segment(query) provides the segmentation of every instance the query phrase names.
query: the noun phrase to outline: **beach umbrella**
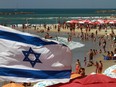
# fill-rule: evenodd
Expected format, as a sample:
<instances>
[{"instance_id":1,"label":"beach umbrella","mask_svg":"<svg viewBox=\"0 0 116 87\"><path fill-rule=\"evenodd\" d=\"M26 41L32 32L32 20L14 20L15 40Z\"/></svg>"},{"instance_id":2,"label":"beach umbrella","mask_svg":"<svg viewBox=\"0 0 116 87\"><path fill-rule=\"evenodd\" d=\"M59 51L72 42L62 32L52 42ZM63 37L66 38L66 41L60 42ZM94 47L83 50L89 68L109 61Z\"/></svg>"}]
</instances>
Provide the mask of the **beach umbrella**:
<instances>
[{"instance_id":1,"label":"beach umbrella","mask_svg":"<svg viewBox=\"0 0 116 87\"><path fill-rule=\"evenodd\" d=\"M110 24L114 24L116 22L114 20L110 20L109 23Z\"/></svg>"},{"instance_id":2,"label":"beach umbrella","mask_svg":"<svg viewBox=\"0 0 116 87\"><path fill-rule=\"evenodd\" d=\"M74 24L78 23L78 20L70 20L69 23L74 23Z\"/></svg>"},{"instance_id":3,"label":"beach umbrella","mask_svg":"<svg viewBox=\"0 0 116 87\"><path fill-rule=\"evenodd\" d=\"M100 25L101 23L97 21L93 22L94 25Z\"/></svg>"},{"instance_id":4,"label":"beach umbrella","mask_svg":"<svg viewBox=\"0 0 116 87\"><path fill-rule=\"evenodd\" d=\"M104 71L103 74L104 74L110 77L115 78L116 78L116 65L113 65L111 66Z\"/></svg>"},{"instance_id":5,"label":"beach umbrella","mask_svg":"<svg viewBox=\"0 0 116 87\"><path fill-rule=\"evenodd\" d=\"M71 77L69 78L74 79L81 76L80 74L75 73L71 73Z\"/></svg>"},{"instance_id":6,"label":"beach umbrella","mask_svg":"<svg viewBox=\"0 0 116 87\"><path fill-rule=\"evenodd\" d=\"M99 24L104 24L104 20L102 19L98 19L96 22Z\"/></svg>"},{"instance_id":7,"label":"beach umbrella","mask_svg":"<svg viewBox=\"0 0 116 87\"><path fill-rule=\"evenodd\" d=\"M66 21L66 23L70 23L72 21Z\"/></svg>"},{"instance_id":8,"label":"beach umbrella","mask_svg":"<svg viewBox=\"0 0 116 87\"><path fill-rule=\"evenodd\" d=\"M84 20L80 20L79 23L80 24L84 24L86 22Z\"/></svg>"},{"instance_id":9,"label":"beach umbrella","mask_svg":"<svg viewBox=\"0 0 116 87\"><path fill-rule=\"evenodd\" d=\"M84 23L88 24L93 23L91 21L87 19L88 20L84 20Z\"/></svg>"},{"instance_id":10,"label":"beach umbrella","mask_svg":"<svg viewBox=\"0 0 116 87\"><path fill-rule=\"evenodd\" d=\"M51 87L116 87L116 79L108 77L108 76L101 74L92 74L90 75L89 75L85 77L80 79L78 78L71 81L67 83L63 84L59 84L52 86L48 86Z\"/></svg>"},{"instance_id":11,"label":"beach umbrella","mask_svg":"<svg viewBox=\"0 0 116 87\"><path fill-rule=\"evenodd\" d=\"M107 24L112 20L107 20L109 19L103 21L105 22L103 23Z\"/></svg>"},{"instance_id":12,"label":"beach umbrella","mask_svg":"<svg viewBox=\"0 0 116 87\"><path fill-rule=\"evenodd\" d=\"M25 87L21 84L17 83L9 83L7 84L6 84L3 86L1 87Z\"/></svg>"}]
</instances>

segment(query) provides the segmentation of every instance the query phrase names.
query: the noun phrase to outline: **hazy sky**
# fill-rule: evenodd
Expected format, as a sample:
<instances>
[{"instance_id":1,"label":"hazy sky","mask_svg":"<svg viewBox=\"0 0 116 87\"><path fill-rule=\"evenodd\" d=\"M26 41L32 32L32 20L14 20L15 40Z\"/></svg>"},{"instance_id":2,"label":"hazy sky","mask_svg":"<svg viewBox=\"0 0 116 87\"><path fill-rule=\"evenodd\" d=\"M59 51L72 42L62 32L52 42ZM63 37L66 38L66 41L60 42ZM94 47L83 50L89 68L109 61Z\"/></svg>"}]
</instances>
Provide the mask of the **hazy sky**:
<instances>
[{"instance_id":1,"label":"hazy sky","mask_svg":"<svg viewBox=\"0 0 116 87\"><path fill-rule=\"evenodd\" d=\"M0 0L0 8L116 8L116 0Z\"/></svg>"}]
</instances>

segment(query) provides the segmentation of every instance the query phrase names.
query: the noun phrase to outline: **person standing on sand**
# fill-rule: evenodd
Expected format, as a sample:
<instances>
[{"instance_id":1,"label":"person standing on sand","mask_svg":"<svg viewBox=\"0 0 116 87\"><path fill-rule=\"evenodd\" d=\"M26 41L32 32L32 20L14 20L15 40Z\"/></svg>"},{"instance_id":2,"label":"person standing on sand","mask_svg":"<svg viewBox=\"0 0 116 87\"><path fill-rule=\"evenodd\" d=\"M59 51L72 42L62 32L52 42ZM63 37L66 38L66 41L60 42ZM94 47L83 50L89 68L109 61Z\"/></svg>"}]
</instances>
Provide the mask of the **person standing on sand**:
<instances>
[{"instance_id":1,"label":"person standing on sand","mask_svg":"<svg viewBox=\"0 0 116 87\"><path fill-rule=\"evenodd\" d=\"M102 48L103 46L103 51L106 52L106 41L107 40L103 39Z\"/></svg>"},{"instance_id":2,"label":"person standing on sand","mask_svg":"<svg viewBox=\"0 0 116 87\"><path fill-rule=\"evenodd\" d=\"M103 64L102 61L99 61L99 64L98 73L102 73L103 68Z\"/></svg>"},{"instance_id":3,"label":"person standing on sand","mask_svg":"<svg viewBox=\"0 0 116 87\"><path fill-rule=\"evenodd\" d=\"M99 62L98 64L97 60L95 64L96 68L95 72L98 73L99 69Z\"/></svg>"},{"instance_id":4,"label":"person standing on sand","mask_svg":"<svg viewBox=\"0 0 116 87\"><path fill-rule=\"evenodd\" d=\"M99 42L98 43L100 48L102 41L102 37L99 37Z\"/></svg>"}]
</instances>

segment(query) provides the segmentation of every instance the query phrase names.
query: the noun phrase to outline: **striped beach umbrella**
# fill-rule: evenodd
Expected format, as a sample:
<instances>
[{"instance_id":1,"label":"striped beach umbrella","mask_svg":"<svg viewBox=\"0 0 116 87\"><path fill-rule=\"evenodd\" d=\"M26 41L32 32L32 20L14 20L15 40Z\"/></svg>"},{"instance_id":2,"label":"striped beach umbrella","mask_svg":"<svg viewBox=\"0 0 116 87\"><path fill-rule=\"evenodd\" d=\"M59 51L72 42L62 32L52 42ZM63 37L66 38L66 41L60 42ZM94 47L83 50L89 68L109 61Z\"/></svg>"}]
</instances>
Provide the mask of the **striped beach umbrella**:
<instances>
[{"instance_id":1,"label":"striped beach umbrella","mask_svg":"<svg viewBox=\"0 0 116 87\"><path fill-rule=\"evenodd\" d=\"M106 69L103 73L104 74L112 78L116 78L116 64Z\"/></svg>"}]
</instances>

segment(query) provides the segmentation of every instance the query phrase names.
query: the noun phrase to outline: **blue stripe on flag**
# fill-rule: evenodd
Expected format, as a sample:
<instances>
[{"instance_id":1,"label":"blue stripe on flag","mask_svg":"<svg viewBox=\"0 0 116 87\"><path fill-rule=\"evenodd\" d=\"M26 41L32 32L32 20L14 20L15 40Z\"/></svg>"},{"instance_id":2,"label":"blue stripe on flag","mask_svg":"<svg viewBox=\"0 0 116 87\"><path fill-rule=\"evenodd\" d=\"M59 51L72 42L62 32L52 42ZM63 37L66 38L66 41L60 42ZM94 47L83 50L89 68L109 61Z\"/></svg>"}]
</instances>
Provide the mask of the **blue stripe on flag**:
<instances>
[{"instance_id":1,"label":"blue stripe on flag","mask_svg":"<svg viewBox=\"0 0 116 87\"><path fill-rule=\"evenodd\" d=\"M6 68L0 67L0 76L4 76L19 77L27 78L42 79L61 79L70 78L71 72L71 70L64 70L56 71L52 71L48 70L50 71L44 70L34 70L20 69L10 68Z\"/></svg>"},{"instance_id":2,"label":"blue stripe on flag","mask_svg":"<svg viewBox=\"0 0 116 87\"><path fill-rule=\"evenodd\" d=\"M50 42L46 41L45 41L38 37L30 36L20 34L16 33L9 32L0 30L0 38L9 40L14 41L20 42L33 45L40 46L49 45L54 44L58 44L52 41L48 41Z\"/></svg>"}]
</instances>

